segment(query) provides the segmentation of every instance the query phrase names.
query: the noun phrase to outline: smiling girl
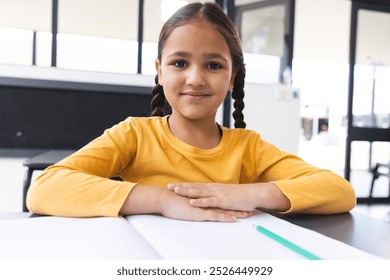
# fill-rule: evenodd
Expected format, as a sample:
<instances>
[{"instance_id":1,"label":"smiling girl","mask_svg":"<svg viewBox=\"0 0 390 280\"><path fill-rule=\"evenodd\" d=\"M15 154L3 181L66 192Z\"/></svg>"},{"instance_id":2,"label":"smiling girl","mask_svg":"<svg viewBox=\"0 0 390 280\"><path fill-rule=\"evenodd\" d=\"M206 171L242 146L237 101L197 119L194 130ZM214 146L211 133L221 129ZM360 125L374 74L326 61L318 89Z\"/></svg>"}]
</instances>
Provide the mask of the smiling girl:
<instances>
[{"instance_id":1,"label":"smiling girl","mask_svg":"<svg viewBox=\"0 0 390 280\"><path fill-rule=\"evenodd\" d=\"M258 133L246 129L242 112L243 108L245 68L239 37L234 25L217 5L194 3L181 8L163 26L159 39L156 63L156 84L152 92L152 116L145 118L130 117L106 131L99 137L69 157L46 169L35 181L29 191L27 203L32 212L39 214L80 217L99 216L111 216L153 213L176 219L203 221L207 220L231 222L249 216L257 208L286 213L302 213L325 214L347 212L354 207L356 199L352 186L344 179L330 171L311 166L298 157L283 151L262 139ZM226 128L216 122L216 113L229 91L233 95L235 128ZM167 101L173 112L169 116L163 113ZM113 177L121 177L123 181L110 180Z\"/></svg>"}]
</instances>

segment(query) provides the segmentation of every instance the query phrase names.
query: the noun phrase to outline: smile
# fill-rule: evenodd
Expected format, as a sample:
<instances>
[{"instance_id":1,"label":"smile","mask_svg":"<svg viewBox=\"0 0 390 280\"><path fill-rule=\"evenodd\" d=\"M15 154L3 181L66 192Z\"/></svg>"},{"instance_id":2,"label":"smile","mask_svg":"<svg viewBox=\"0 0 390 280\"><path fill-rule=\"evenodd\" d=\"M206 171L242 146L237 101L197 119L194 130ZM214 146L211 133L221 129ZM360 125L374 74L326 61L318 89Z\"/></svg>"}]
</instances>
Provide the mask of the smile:
<instances>
[{"instance_id":1,"label":"smile","mask_svg":"<svg viewBox=\"0 0 390 280\"><path fill-rule=\"evenodd\" d=\"M185 93L181 93L181 95L186 96L197 98L197 97L201 98L199 97L206 97L211 96L211 94L203 92L183 92Z\"/></svg>"}]
</instances>

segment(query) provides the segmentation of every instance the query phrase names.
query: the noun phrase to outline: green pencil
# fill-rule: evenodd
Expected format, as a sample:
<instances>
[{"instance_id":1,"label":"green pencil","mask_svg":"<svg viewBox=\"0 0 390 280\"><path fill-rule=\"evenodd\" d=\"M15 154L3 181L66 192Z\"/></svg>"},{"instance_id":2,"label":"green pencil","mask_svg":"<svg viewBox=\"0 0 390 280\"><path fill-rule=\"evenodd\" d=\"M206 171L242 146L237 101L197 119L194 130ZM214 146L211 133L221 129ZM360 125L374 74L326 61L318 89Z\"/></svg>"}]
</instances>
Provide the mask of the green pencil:
<instances>
[{"instance_id":1,"label":"green pencil","mask_svg":"<svg viewBox=\"0 0 390 280\"><path fill-rule=\"evenodd\" d=\"M274 233L267 229L261 226L257 226L256 228L259 232L276 241L281 244L297 253L310 260L320 260L321 258L313 254L299 246Z\"/></svg>"}]
</instances>

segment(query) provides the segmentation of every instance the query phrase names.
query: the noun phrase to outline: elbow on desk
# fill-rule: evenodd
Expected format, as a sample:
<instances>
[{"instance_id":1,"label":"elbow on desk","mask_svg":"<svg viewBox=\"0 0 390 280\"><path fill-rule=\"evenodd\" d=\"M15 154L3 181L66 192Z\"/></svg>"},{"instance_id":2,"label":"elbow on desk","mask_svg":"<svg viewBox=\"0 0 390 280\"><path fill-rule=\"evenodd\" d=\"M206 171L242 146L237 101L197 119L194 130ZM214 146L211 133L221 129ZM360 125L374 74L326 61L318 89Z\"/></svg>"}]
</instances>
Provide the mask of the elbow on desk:
<instances>
[{"instance_id":1,"label":"elbow on desk","mask_svg":"<svg viewBox=\"0 0 390 280\"><path fill-rule=\"evenodd\" d=\"M304 196L305 198L296 195L298 198L293 201L293 205L291 213L310 214L334 214L347 213L355 208L357 201L355 191L351 184L343 178L339 176L332 176L332 181L321 180L318 185L317 192L311 190Z\"/></svg>"},{"instance_id":2,"label":"elbow on desk","mask_svg":"<svg viewBox=\"0 0 390 280\"><path fill-rule=\"evenodd\" d=\"M351 195L347 195L345 196L350 199L347 199L347 201L346 206L347 204L347 210L344 212L348 212L354 209L357 203L357 200L356 195L353 189L352 188L352 193Z\"/></svg>"},{"instance_id":3,"label":"elbow on desk","mask_svg":"<svg viewBox=\"0 0 390 280\"><path fill-rule=\"evenodd\" d=\"M334 201L331 203L335 206L331 207L334 209L329 214L345 213L350 211L353 210L356 205L357 201L356 194L352 185L347 180L340 176L337 176L334 185L339 187L333 188L329 192L334 192Z\"/></svg>"},{"instance_id":4,"label":"elbow on desk","mask_svg":"<svg viewBox=\"0 0 390 280\"><path fill-rule=\"evenodd\" d=\"M343 198L345 202L346 211L344 212L348 212L350 211L356 206L357 202L357 197L353 187L348 181L343 178L341 178L344 184L344 196Z\"/></svg>"},{"instance_id":5,"label":"elbow on desk","mask_svg":"<svg viewBox=\"0 0 390 280\"><path fill-rule=\"evenodd\" d=\"M334 213L329 213L331 214L344 213L349 212L354 209L357 203L357 200L355 192L353 187L348 181L343 178L340 178L340 191L336 197L334 210Z\"/></svg>"},{"instance_id":6,"label":"elbow on desk","mask_svg":"<svg viewBox=\"0 0 390 280\"><path fill-rule=\"evenodd\" d=\"M333 175L332 183L333 187L329 187L328 191L330 197L334 197L329 201L333 204L332 210L329 214L345 213L351 211L356 205L357 201L356 194L353 187L349 181L342 177L338 175Z\"/></svg>"},{"instance_id":7,"label":"elbow on desk","mask_svg":"<svg viewBox=\"0 0 390 280\"><path fill-rule=\"evenodd\" d=\"M26 198L26 205L29 211L36 214L51 215L50 211L48 210L53 203L55 203L55 196L53 193L54 189L53 188L54 184L50 179L51 175L47 174L47 168L43 173L34 180L28 190Z\"/></svg>"},{"instance_id":8,"label":"elbow on desk","mask_svg":"<svg viewBox=\"0 0 390 280\"><path fill-rule=\"evenodd\" d=\"M43 212L46 212L41 210L45 208L45 202L46 200L51 198L47 198L45 194L44 188L46 188L44 186L40 186L38 182L34 181L31 185L27 193L26 202L27 207L30 212L37 214L48 214Z\"/></svg>"}]
</instances>

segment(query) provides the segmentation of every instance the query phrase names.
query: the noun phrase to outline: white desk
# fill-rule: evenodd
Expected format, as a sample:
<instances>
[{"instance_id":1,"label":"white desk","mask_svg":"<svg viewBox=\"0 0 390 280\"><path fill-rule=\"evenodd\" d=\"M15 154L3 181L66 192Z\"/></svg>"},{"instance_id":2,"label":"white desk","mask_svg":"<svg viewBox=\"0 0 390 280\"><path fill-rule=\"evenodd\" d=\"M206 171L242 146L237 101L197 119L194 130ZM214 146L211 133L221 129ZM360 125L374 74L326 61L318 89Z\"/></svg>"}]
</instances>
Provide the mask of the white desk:
<instances>
[{"instance_id":1,"label":"white desk","mask_svg":"<svg viewBox=\"0 0 390 280\"><path fill-rule=\"evenodd\" d=\"M84 218L79 219L52 217L34 217L25 213L0 215L0 247L0 259L153 259L166 259L170 260L181 259L225 259L275 259L306 259L300 255L258 232L255 226L261 225L324 259L376 259L387 255L370 254L347 244L305 228L293 224L265 213L259 212L252 217L232 223L196 222L181 221L150 215L138 215L125 218ZM375 228L364 228L365 234L370 236L369 230L375 231ZM328 221L328 227L332 227L332 223ZM342 224L338 224L337 228L342 228ZM382 222L389 227L390 223Z\"/></svg>"}]
</instances>

